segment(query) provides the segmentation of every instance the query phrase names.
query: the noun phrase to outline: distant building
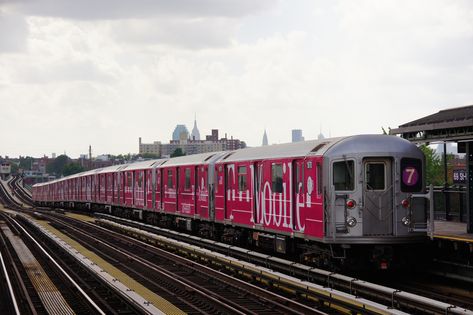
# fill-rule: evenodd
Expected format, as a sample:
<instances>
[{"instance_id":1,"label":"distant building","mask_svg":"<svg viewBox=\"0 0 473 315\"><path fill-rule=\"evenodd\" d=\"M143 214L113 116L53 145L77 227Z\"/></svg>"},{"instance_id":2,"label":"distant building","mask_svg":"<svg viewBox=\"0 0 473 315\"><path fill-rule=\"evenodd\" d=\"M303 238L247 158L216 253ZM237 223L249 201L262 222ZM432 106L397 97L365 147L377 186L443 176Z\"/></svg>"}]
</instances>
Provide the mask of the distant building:
<instances>
[{"instance_id":1,"label":"distant building","mask_svg":"<svg viewBox=\"0 0 473 315\"><path fill-rule=\"evenodd\" d=\"M195 117L194 124L191 135L191 140L200 140L200 133L197 127L197 124L196 119Z\"/></svg>"},{"instance_id":2,"label":"distant building","mask_svg":"<svg viewBox=\"0 0 473 315\"><path fill-rule=\"evenodd\" d=\"M178 140L172 140L167 144L162 144L161 142L157 141L151 144L145 144L141 142L141 138L139 138L139 154L148 153L152 153L164 157L169 157L176 149L180 148L186 155L229 150L235 150L246 147L246 142L231 137L229 140L225 134L224 138L218 139L218 129L213 129L211 135L207 135L205 140L182 139Z\"/></svg>"},{"instance_id":3,"label":"distant building","mask_svg":"<svg viewBox=\"0 0 473 315\"><path fill-rule=\"evenodd\" d=\"M326 138L325 137L321 132L318 136L318 140L322 140Z\"/></svg>"},{"instance_id":4,"label":"distant building","mask_svg":"<svg viewBox=\"0 0 473 315\"><path fill-rule=\"evenodd\" d=\"M11 165L10 163L6 161L2 161L1 163L0 161L0 175L2 179L4 179L8 177L11 173Z\"/></svg>"},{"instance_id":5,"label":"distant building","mask_svg":"<svg viewBox=\"0 0 473 315\"><path fill-rule=\"evenodd\" d=\"M267 146L268 144L268 139L266 131L266 130L265 128L262 142L262 146Z\"/></svg>"},{"instance_id":6,"label":"distant building","mask_svg":"<svg viewBox=\"0 0 473 315\"><path fill-rule=\"evenodd\" d=\"M302 130L300 129L293 129L292 132L292 142L299 142L304 141L304 137L302 135Z\"/></svg>"},{"instance_id":7,"label":"distant building","mask_svg":"<svg viewBox=\"0 0 473 315\"><path fill-rule=\"evenodd\" d=\"M211 135L207 135L206 137L206 141L218 141L219 139L218 134L218 132L219 134L218 129L212 129L211 131Z\"/></svg>"},{"instance_id":8,"label":"distant building","mask_svg":"<svg viewBox=\"0 0 473 315\"><path fill-rule=\"evenodd\" d=\"M188 130L186 126L181 124L178 124L175 128L172 135L172 140L175 141L182 140L186 140L189 138L189 134Z\"/></svg>"},{"instance_id":9,"label":"distant building","mask_svg":"<svg viewBox=\"0 0 473 315\"><path fill-rule=\"evenodd\" d=\"M154 154L158 156L161 156L161 142L157 141L154 142L150 144L146 144L142 143L142 140L140 136L139 141L139 154Z\"/></svg>"}]
</instances>

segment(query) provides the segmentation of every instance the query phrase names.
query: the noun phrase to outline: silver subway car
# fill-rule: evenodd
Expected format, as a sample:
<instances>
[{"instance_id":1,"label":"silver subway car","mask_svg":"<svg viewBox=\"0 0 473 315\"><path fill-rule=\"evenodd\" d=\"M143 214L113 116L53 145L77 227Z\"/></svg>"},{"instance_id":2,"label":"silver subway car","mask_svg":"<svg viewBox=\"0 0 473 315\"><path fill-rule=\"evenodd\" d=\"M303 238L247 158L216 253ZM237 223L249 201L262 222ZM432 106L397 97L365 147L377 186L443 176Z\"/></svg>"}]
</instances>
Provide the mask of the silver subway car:
<instances>
[{"instance_id":1,"label":"silver subway car","mask_svg":"<svg viewBox=\"0 0 473 315\"><path fill-rule=\"evenodd\" d=\"M424 203L420 202L412 203L410 196L414 193L421 193L425 192L424 167L424 156L421 150L411 143L398 137L377 135L365 135L345 138L330 148L324 155L325 175L325 187L329 187L326 199L326 242L354 244L359 243L380 244L414 242L426 239L426 214Z\"/></svg>"}]
</instances>

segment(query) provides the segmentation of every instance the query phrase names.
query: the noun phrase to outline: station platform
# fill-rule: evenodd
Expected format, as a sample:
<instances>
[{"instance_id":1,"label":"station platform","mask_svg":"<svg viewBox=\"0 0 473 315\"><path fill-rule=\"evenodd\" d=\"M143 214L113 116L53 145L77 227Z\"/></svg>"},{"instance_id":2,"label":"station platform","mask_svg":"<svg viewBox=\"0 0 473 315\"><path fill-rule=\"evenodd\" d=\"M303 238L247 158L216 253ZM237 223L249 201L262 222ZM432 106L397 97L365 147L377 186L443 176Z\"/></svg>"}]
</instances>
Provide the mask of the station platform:
<instances>
[{"instance_id":1,"label":"station platform","mask_svg":"<svg viewBox=\"0 0 473 315\"><path fill-rule=\"evenodd\" d=\"M467 232L467 225L466 223L446 221L434 221L434 239L442 239L454 241L464 242L473 244L473 234Z\"/></svg>"}]
</instances>

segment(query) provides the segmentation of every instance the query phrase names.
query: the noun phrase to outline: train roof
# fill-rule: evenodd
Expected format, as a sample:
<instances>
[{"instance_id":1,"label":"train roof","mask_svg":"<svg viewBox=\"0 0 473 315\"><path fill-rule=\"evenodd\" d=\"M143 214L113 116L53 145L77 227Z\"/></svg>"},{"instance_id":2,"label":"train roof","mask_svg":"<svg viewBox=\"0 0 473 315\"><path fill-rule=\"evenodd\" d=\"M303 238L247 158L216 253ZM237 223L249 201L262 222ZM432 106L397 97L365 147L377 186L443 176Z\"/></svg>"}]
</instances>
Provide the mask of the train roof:
<instances>
[{"instance_id":1,"label":"train roof","mask_svg":"<svg viewBox=\"0 0 473 315\"><path fill-rule=\"evenodd\" d=\"M326 150L345 137L339 137L337 138L324 139L318 140L314 140L291 143L281 144L266 146L242 149L227 153L227 155L222 158L220 162L235 162L245 160L256 160L273 159L291 157L302 157L312 155L323 155Z\"/></svg>"},{"instance_id":2,"label":"train roof","mask_svg":"<svg viewBox=\"0 0 473 315\"><path fill-rule=\"evenodd\" d=\"M214 161L229 151L219 151L217 152L210 152L201 154L197 154L172 158L161 164L163 167L174 166L188 165L201 164L208 164Z\"/></svg>"},{"instance_id":3,"label":"train roof","mask_svg":"<svg viewBox=\"0 0 473 315\"><path fill-rule=\"evenodd\" d=\"M349 154L353 156L370 154L374 155L395 156L401 154L404 156L408 156L422 158L423 156L422 152L418 149L416 145L400 137L378 134L357 135L348 137L343 139L335 145L328 149L325 156L331 158L335 158Z\"/></svg>"},{"instance_id":4,"label":"train roof","mask_svg":"<svg viewBox=\"0 0 473 315\"><path fill-rule=\"evenodd\" d=\"M167 159L155 159L153 160L149 160L131 163L130 164L120 165L123 166L117 170L121 171L128 171L145 169L149 169L160 165L165 162L166 162Z\"/></svg>"}]
</instances>

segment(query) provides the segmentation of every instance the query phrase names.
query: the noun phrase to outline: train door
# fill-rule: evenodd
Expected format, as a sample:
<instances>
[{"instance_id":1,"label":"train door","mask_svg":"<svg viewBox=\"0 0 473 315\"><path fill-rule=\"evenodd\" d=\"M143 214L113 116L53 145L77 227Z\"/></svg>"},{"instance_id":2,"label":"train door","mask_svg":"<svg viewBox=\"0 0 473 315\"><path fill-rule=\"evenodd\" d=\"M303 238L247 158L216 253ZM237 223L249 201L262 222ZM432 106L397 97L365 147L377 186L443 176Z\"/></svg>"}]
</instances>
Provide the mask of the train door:
<instances>
[{"instance_id":1,"label":"train door","mask_svg":"<svg viewBox=\"0 0 473 315\"><path fill-rule=\"evenodd\" d=\"M262 197L261 191L262 191L261 187L263 172L263 163L261 162L255 162L253 165L253 178L252 182L253 190L253 220L254 224L260 224L260 211L261 207Z\"/></svg>"},{"instance_id":2,"label":"train door","mask_svg":"<svg viewBox=\"0 0 473 315\"><path fill-rule=\"evenodd\" d=\"M163 208L162 202L163 194L164 184L162 176L162 170L157 168L155 171L156 176L155 187L155 209L158 210L162 210Z\"/></svg>"},{"instance_id":3,"label":"train door","mask_svg":"<svg viewBox=\"0 0 473 315\"><path fill-rule=\"evenodd\" d=\"M392 161L388 158L366 158L363 162L364 175L363 196L364 201L363 214L363 235L392 235L393 231L393 193L392 170Z\"/></svg>"},{"instance_id":4,"label":"train door","mask_svg":"<svg viewBox=\"0 0 473 315\"><path fill-rule=\"evenodd\" d=\"M302 225L300 216L301 214L301 208L306 206L306 198L304 190L304 160L294 160L292 163L293 171L292 194L294 202L292 202L292 224L291 228L294 230L301 230Z\"/></svg>"},{"instance_id":5,"label":"train door","mask_svg":"<svg viewBox=\"0 0 473 315\"><path fill-rule=\"evenodd\" d=\"M184 214L189 215L195 215L195 167L190 166L186 167L182 167L178 168L180 176L178 179L180 184L178 190L177 189L179 201L178 211Z\"/></svg>"},{"instance_id":6,"label":"train door","mask_svg":"<svg viewBox=\"0 0 473 315\"><path fill-rule=\"evenodd\" d=\"M228 209L228 203L230 198L230 192L228 182L228 167L226 163L224 166L224 218L222 219L226 220L228 217L229 210Z\"/></svg>"},{"instance_id":7,"label":"train door","mask_svg":"<svg viewBox=\"0 0 473 315\"><path fill-rule=\"evenodd\" d=\"M208 178L208 166L198 166L196 169L196 198L196 213L202 218L209 218L209 201Z\"/></svg>"},{"instance_id":8,"label":"train door","mask_svg":"<svg viewBox=\"0 0 473 315\"><path fill-rule=\"evenodd\" d=\"M217 221L224 221L224 211L226 202L226 198L225 183L224 185L225 179L225 169L223 164L219 164L214 167L215 176L214 191L215 201L214 199L215 205L214 214L211 214L211 218L213 218Z\"/></svg>"}]
</instances>

